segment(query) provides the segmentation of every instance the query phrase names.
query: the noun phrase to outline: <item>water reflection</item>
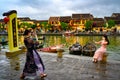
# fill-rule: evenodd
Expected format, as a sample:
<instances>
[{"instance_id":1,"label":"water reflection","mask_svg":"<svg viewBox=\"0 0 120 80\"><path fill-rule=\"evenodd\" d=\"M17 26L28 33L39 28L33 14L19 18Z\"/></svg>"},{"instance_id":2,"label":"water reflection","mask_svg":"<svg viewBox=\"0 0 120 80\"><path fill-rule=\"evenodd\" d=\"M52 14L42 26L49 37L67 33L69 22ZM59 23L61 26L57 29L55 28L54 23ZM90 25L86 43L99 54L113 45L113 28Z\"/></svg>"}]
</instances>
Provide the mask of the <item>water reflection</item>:
<instances>
[{"instance_id":1,"label":"water reflection","mask_svg":"<svg viewBox=\"0 0 120 80\"><path fill-rule=\"evenodd\" d=\"M107 80L107 73L106 75L107 67L106 69L107 64L105 63L106 64L101 64L100 62L96 64L95 63L96 68L96 72L98 72L98 78L101 80Z\"/></svg>"},{"instance_id":2,"label":"water reflection","mask_svg":"<svg viewBox=\"0 0 120 80\"><path fill-rule=\"evenodd\" d=\"M52 46L61 44L65 44L65 48L68 52L68 48L73 44L76 42L79 42L83 47L86 43L91 42L93 42L93 40L97 41L101 40L101 36L70 36L66 37L62 36L44 36L46 37L44 43L45 44L44 47ZM107 51L108 55L108 59L110 59L119 60L120 62L120 36L108 36L108 37L110 41L110 45L108 45L107 49L108 53ZM19 36L19 46L25 45L24 44L23 42L24 38L23 36ZM98 47L99 47L99 45L95 45ZM38 36L38 38L40 37L42 36ZM5 38L7 39L6 35ZM44 41L39 41L42 42Z\"/></svg>"},{"instance_id":3,"label":"water reflection","mask_svg":"<svg viewBox=\"0 0 120 80\"><path fill-rule=\"evenodd\" d=\"M20 61L18 56L13 57L9 55L7 55L5 56L9 59L10 63L10 66L11 70L16 70L16 71L20 70Z\"/></svg>"},{"instance_id":4,"label":"water reflection","mask_svg":"<svg viewBox=\"0 0 120 80\"><path fill-rule=\"evenodd\" d=\"M46 36L46 44L45 42L46 45L45 46L57 45L60 44L66 44L66 47L68 47L72 45L73 43L78 42L82 45L84 45L88 42L92 42L94 38L94 36L89 37L87 36L82 37L84 36L70 36L66 37L58 36Z\"/></svg>"},{"instance_id":5,"label":"water reflection","mask_svg":"<svg viewBox=\"0 0 120 80\"><path fill-rule=\"evenodd\" d=\"M101 36L70 36L66 37L60 36L46 36L45 46L43 47L49 46L61 44L65 44L65 48L68 49L69 47L70 46L76 42L76 41L79 42L83 47L86 43L90 42L93 42L93 40L97 41L101 40ZM120 40L120 37L118 36L110 36L108 37L110 41L110 45L108 45L107 50L108 55L108 59L120 60L120 42L119 44ZM96 45L98 47L101 45Z\"/></svg>"}]
</instances>

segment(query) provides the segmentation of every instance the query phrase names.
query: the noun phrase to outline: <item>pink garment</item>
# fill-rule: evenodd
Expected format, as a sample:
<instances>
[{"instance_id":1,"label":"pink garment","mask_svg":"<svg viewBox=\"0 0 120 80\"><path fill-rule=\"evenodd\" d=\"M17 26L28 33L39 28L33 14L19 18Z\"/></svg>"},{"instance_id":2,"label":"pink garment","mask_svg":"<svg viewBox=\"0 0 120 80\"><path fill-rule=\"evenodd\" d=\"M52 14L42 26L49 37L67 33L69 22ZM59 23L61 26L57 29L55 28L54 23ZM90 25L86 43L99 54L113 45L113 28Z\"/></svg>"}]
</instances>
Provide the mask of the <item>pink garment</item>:
<instances>
[{"instance_id":1,"label":"pink garment","mask_svg":"<svg viewBox=\"0 0 120 80\"><path fill-rule=\"evenodd\" d=\"M99 60L97 61L101 61L103 58L103 54L107 53L106 52L106 50L107 42L103 41L100 42L101 46L101 47L97 49L93 57L93 58Z\"/></svg>"}]
</instances>

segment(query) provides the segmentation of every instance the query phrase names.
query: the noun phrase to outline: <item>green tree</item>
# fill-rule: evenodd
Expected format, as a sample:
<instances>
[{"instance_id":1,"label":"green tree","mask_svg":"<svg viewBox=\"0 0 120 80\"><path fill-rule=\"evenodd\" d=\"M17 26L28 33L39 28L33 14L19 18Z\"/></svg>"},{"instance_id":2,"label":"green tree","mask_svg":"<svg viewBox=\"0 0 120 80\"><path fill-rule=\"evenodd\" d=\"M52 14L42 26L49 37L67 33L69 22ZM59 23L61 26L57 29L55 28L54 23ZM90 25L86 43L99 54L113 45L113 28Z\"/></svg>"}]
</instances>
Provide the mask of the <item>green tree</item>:
<instances>
[{"instance_id":1,"label":"green tree","mask_svg":"<svg viewBox=\"0 0 120 80\"><path fill-rule=\"evenodd\" d=\"M107 27L107 24L105 23L104 22L103 27Z\"/></svg>"},{"instance_id":2,"label":"green tree","mask_svg":"<svg viewBox=\"0 0 120 80\"><path fill-rule=\"evenodd\" d=\"M0 32L2 29L2 27L1 29L2 25L1 23L0 26Z\"/></svg>"},{"instance_id":3,"label":"green tree","mask_svg":"<svg viewBox=\"0 0 120 80\"><path fill-rule=\"evenodd\" d=\"M115 21L113 20L108 20L108 28L113 28L111 27L115 26Z\"/></svg>"},{"instance_id":4,"label":"green tree","mask_svg":"<svg viewBox=\"0 0 120 80\"><path fill-rule=\"evenodd\" d=\"M20 24L19 27L20 28L25 28L26 25L28 27L26 28L31 28L32 24L25 22L24 22Z\"/></svg>"},{"instance_id":5,"label":"green tree","mask_svg":"<svg viewBox=\"0 0 120 80\"><path fill-rule=\"evenodd\" d=\"M61 23L61 28L62 30L66 30L70 27L68 27L68 23L62 22Z\"/></svg>"},{"instance_id":6,"label":"green tree","mask_svg":"<svg viewBox=\"0 0 120 80\"><path fill-rule=\"evenodd\" d=\"M48 25L48 22L42 22L40 23L41 25L45 30L45 31L50 29L52 27L49 23Z\"/></svg>"},{"instance_id":7,"label":"green tree","mask_svg":"<svg viewBox=\"0 0 120 80\"><path fill-rule=\"evenodd\" d=\"M0 22L0 29L1 31L2 24Z\"/></svg>"},{"instance_id":8,"label":"green tree","mask_svg":"<svg viewBox=\"0 0 120 80\"><path fill-rule=\"evenodd\" d=\"M85 25L85 29L88 30L90 30L91 32L93 22L91 21L86 21Z\"/></svg>"},{"instance_id":9,"label":"green tree","mask_svg":"<svg viewBox=\"0 0 120 80\"><path fill-rule=\"evenodd\" d=\"M36 27L36 25L34 24L30 26L32 27L30 28L35 29Z\"/></svg>"}]
</instances>

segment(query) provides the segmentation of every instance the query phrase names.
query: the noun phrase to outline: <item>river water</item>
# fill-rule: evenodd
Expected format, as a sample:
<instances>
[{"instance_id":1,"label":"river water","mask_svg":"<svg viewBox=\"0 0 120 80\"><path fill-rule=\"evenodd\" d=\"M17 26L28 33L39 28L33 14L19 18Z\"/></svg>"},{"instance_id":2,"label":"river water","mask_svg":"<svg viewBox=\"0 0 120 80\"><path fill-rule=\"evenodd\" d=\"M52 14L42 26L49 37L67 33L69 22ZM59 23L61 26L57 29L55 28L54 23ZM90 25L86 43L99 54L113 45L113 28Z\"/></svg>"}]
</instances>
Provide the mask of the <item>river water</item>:
<instances>
[{"instance_id":1,"label":"river water","mask_svg":"<svg viewBox=\"0 0 120 80\"><path fill-rule=\"evenodd\" d=\"M93 40L97 41L101 40L102 36L66 36L68 37L62 36L45 36L45 40L43 41L44 40L40 40L40 42L44 42L44 47L57 45L62 44L66 45L65 46L65 50L67 53L65 54L69 54L69 50L68 50L70 46L76 42L79 42L83 47L86 43L90 42L93 43ZM120 61L120 36L108 36L108 38L110 42L111 43L107 46L108 60L113 60ZM19 36L19 43L20 47L22 45L24 45L23 42L23 36ZM7 36L0 36L1 41L4 37L5 40L7 40ZM100 45L96 45L98 49L100 46ZM38 36L39 39L41 36Z\"/></svg>"},{"instance_id":2,"label":"river water","mask_svg":"<svg viewBox=\"0 0 120 80\"><path fill-rule=\"evenodd\" d=\"M97 41L101 40L102 36L70 36L66 37L62 36L46 36L45 43L45 47L48 46L52 46L61 44L65 44L65 47L66 51L69 51L68 48L69 50L69 47L77 41L78 42L83 46L87 43L89 43L87 42L93 43L93 40ZM120 61L120 36L108 36L108 38L110 42L110 43L107 47L108 59L111 60L115 60ZM98 49L100 46L100 45L96 45Z\"/></svg>"}]
</instances>

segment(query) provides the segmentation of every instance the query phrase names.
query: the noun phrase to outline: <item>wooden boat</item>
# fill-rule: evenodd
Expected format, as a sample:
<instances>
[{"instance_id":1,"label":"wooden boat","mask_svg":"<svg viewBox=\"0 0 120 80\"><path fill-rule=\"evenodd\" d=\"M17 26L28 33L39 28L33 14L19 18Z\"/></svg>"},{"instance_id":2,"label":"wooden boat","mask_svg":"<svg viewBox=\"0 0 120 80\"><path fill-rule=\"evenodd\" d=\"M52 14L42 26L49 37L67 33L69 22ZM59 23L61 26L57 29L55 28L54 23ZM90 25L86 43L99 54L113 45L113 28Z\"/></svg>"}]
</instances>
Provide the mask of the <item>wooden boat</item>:
<instances>
[{"instance_id":1,"label":"wooden boat","mask_svg":"<svg viewBox=\"0 0 120 80\"><path fill-rule=\"evenodd\" d=\"M83 50L82 54L86 56L93 56L96 50L96 46L92 43L87 43L87 44L83 46Z\"/></svg>"},{"instance_id":2,"label":"wooden boat","mask_svg":"<svg viewBox=\"0 0 120 80\"><path fill-rule=\"evenodd\" d=\"M8 41L1 41L0 44L3 45L7 45L8 43Z\"/></svg>"},{"instance_id":3,"label":"wooden boat","mask_svg":"<svg viewBox=\"0 0 120 80\"><path fill-rule=\"evenodd\" d=\"M57 52L56 49L51 49L51 47L44 47L46 48L41 48L40 51L47 52L51 52L56 53Z\"/></svg>"},{"instance_id":4,"label":"wooden boat","mask_svg":"<svg viewBox=\"0 0 120 80\"><path fill-rule=\"evenodd\" d=\"M74 33L70 31L66 31L64 34L64 36L73 36L74 34Z\"/></svg>"},{"instance_id":5,"label":"wooden boat","mask_svg":"<svg viewBox=\"0 0 120 80\"><path fill-rule=\"evenodd\" d=\"M39 51L48 52L57 53L57 49L59 49L63 47L63 45L55 45L57 46L52 46L39 49L41 50Z\"/></svg>"},{"instance_id":6,"label":"wooden boat","mask_svg":"<svg viewBox=\"0 0 120 80\"><path fill-rule=\"evenodd\" d=\"M5 45L8 45L8 41L2 40L0 43L0 48L2 45L4 50L5 49Z\"/></svg>"},{"instance_id":7,"label":"wooden boat","mask_svg":"<svg viewBox=\"0 0 120 80\"><path fill-rule=\"evenodd\" d=\"M82 53L82 47L77 41L76 43L69 47L69 52L70 54L81 55Z\"/></svg>"}]
</instances>

